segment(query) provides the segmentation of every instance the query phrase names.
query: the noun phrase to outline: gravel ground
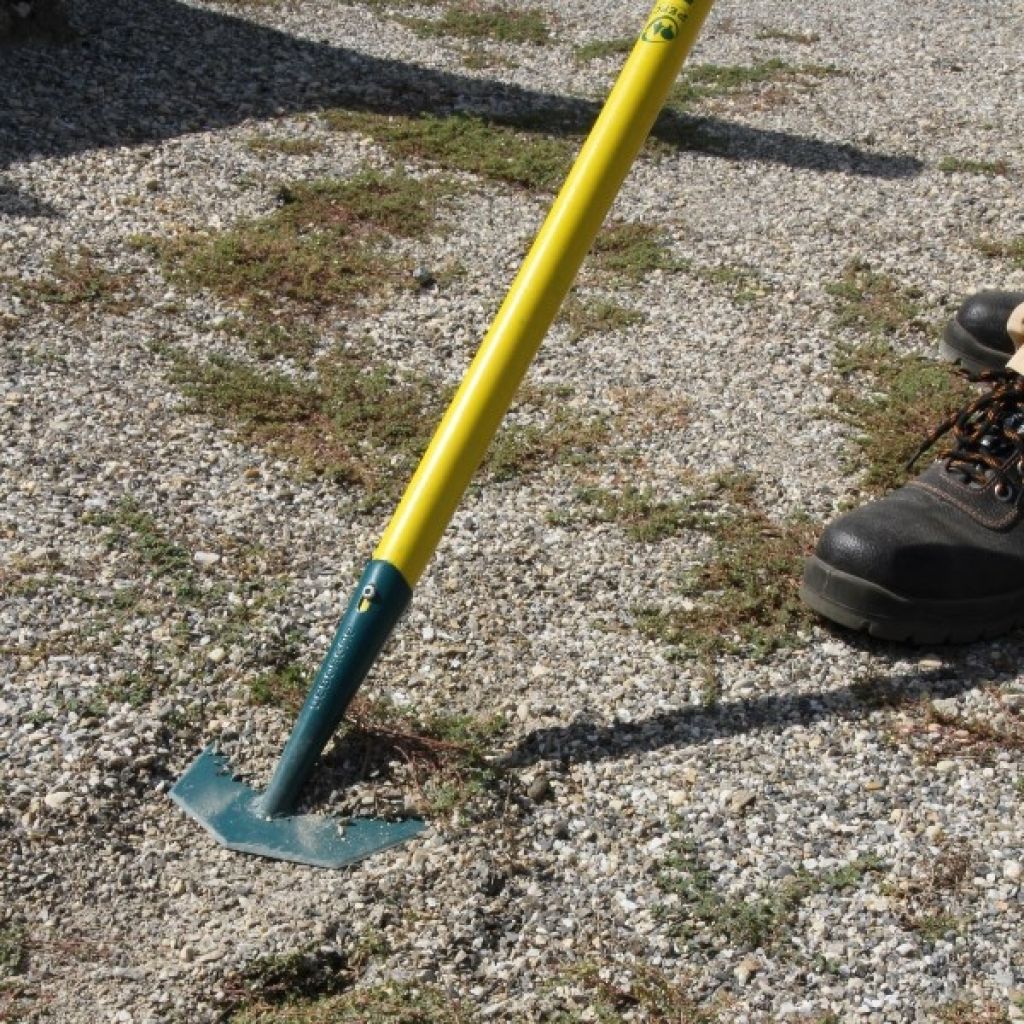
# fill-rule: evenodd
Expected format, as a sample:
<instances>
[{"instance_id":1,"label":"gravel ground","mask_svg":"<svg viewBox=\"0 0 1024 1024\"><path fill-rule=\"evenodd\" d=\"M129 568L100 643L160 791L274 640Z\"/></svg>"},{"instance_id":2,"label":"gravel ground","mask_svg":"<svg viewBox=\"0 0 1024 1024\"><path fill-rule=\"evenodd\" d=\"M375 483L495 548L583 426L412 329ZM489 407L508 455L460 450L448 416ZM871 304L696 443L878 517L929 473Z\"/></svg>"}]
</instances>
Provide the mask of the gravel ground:
<instances>
[{"instance_id":1,"label":"gravel ground","mask_svg":"<svg viewBox=\"0 0 1024 1024\"><path fill-rule=\"evenodd\" d=\"M618 57L574 62L574 46L635 32L647 5L596 0L579 19L553 0L537 0L558 30L549 46L486 43L490 67L464 68L466 42L422 37L378 5L312 0L247 5L77 0L75 43L0 49L0 685L0 1019L69 1022L218 1021L239 1003L239 971L302 950L320 970L366 949L359 984L410 982L485 1020L587 1020L615 992L621 1019L667 1019L624 993L652 975L731 1023L1024 1020L1024 823L1019 721L1024 699L1021 637L941 651L893 648L810 625L794 647L764 659L723 655L715 666L719 699L706 702L706 670L634 628L637 606L679 599L679 581L709 547L690 531L653 545L570 514L581 470L555 461L520 479L474 488L464 501L367 691L423 713L503 714L506 724L491 753L503 769L499 790L429 818L426 836L340 873L254 859L220 850L166 795L205 742L219 738L244 777L263 782L291 722L287 710L252 704L249 686L287 646L312 669L386 518L352 486L316 478L194 413L174 383L174 355L224 349L229 303L170 284L137 237L225 227L274 209L277 184L391 166L386 151L360 134L331 131L317 112L328 107L405 111L588 109L606 94ZM588 468L592 482L647 485L666 498L684 498L698 474L735 467L756 474L758 502L774 520L800 513L824 523L858 488L842 469L850 431L828 412L835 347L858 336L838 323L829 287L857 257L919 292L929 325L939 325L965 293L985 285L1024 288L1022 263L983 255L975 240L1024 235L1019 145L1021 7L1012 0L817 1L719 0L691 61L742 66L772 58L839 70L802 88L728 95L699 108L725 154L657 146L644 154L616 201L616 217L667 227L675 255L700 267L753 267L766 287L748 302L711 277L660 270L614 292L647 319L579 342L557 324L532 370L532 383L571 386L577 408L630 415L628 459L615 444ZM406 291L386 309L326 316L323 338L367 335L386 359L457 381L549 201L545 196L464 176L443 230L426 242L404 242L410 265L466 267L455 286ZM121 303L34 301L27 286L80 252L127 281ZM131 546L111 541L129 506L136 526L183 552L195 598L184 598ZM414 803L408 770L386 763L356 781L356 800L385 800L385 783ZM347 809L340 754L312 802L325 811ZM742 921L783 893L793 897L768 934ZM250 140L264 134L316 142L304 152L254 152ZM1009 162L1002 174L941 169L948 159ZM900 340L905 351L933 354L935 326Z\"/></svg>"}]
</instances>

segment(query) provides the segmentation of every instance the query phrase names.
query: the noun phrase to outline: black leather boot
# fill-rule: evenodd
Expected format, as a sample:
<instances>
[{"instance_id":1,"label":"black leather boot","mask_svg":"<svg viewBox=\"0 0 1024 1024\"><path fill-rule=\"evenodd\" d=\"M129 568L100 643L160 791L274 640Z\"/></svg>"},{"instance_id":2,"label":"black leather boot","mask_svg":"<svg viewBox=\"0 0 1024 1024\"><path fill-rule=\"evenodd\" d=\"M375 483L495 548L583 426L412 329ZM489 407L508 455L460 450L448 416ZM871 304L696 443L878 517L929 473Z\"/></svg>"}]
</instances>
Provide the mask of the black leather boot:
<instances>
[{"instance_id":1,"label":"black leather boot","mask_svg":"<svg viewBox=\"0 0 1024 1024\"><path fill-rule=\"evenodd\" d=\"M1014 346L1006 329L1008 319L1012 311L1024 301L1024 291L985 290L971 295L964 300L953 319L947 324L940 347L944 357L960 364L971 373L981 373L987 370L1001 370L1014 352Z\"/></svg>"},{"instance_id":2,"label":"black leather boot","mask_svg":"<svg viewBox=\"0 0 1024 1024\"><path fill-rule=\"evenodd\" d=\"M996 635L1024 623L1024 377L1010 370L984 375L987 391L935 431L921 451L951 431L952 448L919 477L885 497L839 517L827 527L806 566L800 595L816 612L836 622L882 638L919 643L964 642Z\"/></svg>"}]
</instances>

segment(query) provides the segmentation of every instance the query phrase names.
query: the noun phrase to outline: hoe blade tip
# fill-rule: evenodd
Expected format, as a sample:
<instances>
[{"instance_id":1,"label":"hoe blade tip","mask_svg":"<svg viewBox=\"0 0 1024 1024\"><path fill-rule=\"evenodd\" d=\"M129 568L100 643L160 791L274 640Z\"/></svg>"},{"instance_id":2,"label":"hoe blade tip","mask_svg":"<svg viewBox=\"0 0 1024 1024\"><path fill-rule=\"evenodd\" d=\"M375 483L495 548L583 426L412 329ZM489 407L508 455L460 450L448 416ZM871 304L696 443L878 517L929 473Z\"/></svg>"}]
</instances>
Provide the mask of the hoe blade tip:
<instances>
[{"instance_id":1,"label":"hoe blade tip","mask_svg":"<svg viewBox=\"0 0 1024 1024\"><path fill-rule=\"evenodd\" d=\"M423 830L424 822L414 819L391 821L358 817L342 827L331 818L308 814L268 817L262 813L259 803L260 794L233 778L224 758L209 746L171 789L170 796L188 815L200 823L223 845L231 849L271 858L324 867L341 867L411 838Z\"/></svg>"}]
</instances>

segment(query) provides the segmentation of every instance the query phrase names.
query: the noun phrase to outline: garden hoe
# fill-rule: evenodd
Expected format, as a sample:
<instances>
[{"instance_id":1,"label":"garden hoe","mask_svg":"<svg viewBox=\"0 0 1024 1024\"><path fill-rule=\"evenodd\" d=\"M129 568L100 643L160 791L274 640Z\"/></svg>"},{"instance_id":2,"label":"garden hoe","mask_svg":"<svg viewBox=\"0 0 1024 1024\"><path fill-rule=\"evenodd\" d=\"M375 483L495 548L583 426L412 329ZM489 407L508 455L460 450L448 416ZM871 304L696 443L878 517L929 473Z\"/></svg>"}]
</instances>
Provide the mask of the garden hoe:
<instances>
[{"instance_id":1,"label":"garden hoe","mask_svg":"<svg viewBox=\"0 0 1024 1024\"><path fill-rule=\"evenodd\" d=\"M295 813L298 797L319 756L411 598L414 588L499 426L528 367L570 287L624 179L643 144L714 0L672 0L656 4L618 79L367 566L313 683L267 789L261 794L233 778L223 759L209 747L174 786L170 796L227 847L268 857L328 867L339 867L410 838L424 827L419 820L389 821L361 817L341 826L331 818Z\"/></svg>"}]
</instances>

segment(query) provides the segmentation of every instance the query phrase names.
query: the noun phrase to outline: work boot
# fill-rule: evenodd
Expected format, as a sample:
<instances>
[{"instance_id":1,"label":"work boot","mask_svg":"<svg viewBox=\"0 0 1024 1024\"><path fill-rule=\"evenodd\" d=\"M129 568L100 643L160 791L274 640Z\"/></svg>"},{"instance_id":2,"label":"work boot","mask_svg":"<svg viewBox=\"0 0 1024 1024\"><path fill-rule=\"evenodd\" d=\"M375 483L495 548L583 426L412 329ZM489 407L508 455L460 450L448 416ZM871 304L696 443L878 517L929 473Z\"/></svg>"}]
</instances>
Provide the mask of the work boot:
<instances>
[{"instance_id":1,"label":"work boot","mask_svg":"<svg viewBox=\"0 0 1024 1024\"><path fill-rule=\"evenodd\" d=\"M1007 331L1007 321L1014 309L1024 303L1024 291L986 290L969 295L961 305L953 319L947 324L940 347L944 357L961 365L970 373L980 374L987 370L1001 370L1014 352L1014 346Z\"/></svg>"},{"instance_id":2,"label":"work boot","mask_svg":"<svg viewBox=\"0 0 1024 1024\"><path fill-rule=\"evenodd\" d=\"M918 478L882 498L839 517L825 529L813 556L806 563L801 594L805 602L826 618L880 638L926 644L969 641L999 634L1024 623L1024 376L1009 368L983 375L987 391L939 427L926 442L919 455L944 434L951 433L951 447ZM1024 362L1024 352L1012 361Z\"/></svg>"}]
</instances>

